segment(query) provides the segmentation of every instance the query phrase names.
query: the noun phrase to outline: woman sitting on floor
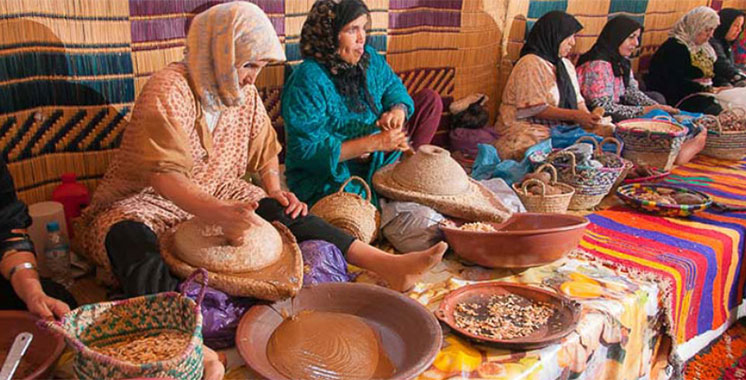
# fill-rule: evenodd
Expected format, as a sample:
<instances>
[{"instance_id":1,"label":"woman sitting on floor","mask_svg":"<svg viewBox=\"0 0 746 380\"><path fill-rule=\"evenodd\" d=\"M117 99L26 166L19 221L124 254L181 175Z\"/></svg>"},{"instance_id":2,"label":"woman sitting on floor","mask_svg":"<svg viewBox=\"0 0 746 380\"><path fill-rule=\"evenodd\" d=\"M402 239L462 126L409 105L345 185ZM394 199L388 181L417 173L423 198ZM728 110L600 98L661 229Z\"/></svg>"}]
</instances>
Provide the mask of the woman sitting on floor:
<instances>
[{"instance_id":1,"label":"woman sitting on floor","mask_svg":"<svg viewBox=\"0 0 746 380\"><path fill-rule=\"evenodd\" d=\"M739 66L734 63L732 52L732 46L743 30L745 17L744 12L731 8L726 8L719 11L720 23L709 42L715 51L717 57L714 67L715 76L713 81L715 86L729 86L742 87L746 86L746 75L744 72L744 66Z\"/></svg>"},{"instance_id":2,"label":"woman sitting on floor","mask_svg":"<svg viewBox=\"0 0 746 380\"><path fill-rule=\"evenodd\" d=\"M414 149L430 142L439 124L442 111L442 100L433 90L422 90L410 98L401 81L382 56L366 43L366 31L370 26L370 11L361 0L319 0L312 7L302 29L300 43L303 62L295 68L285 84L282 99L282 113L287 134L286 173L289 187L304 201L312 204L334 191L352 175L360 176L370 183L373 174L380 168L398 160L402 150L409 150L408 136ZM364 192L360 184L347 184L346 191L354 193Z\"/></svg>"},{"instance_id":3,"label":"woman sitting on floor","mask_svg":"<svg viewBox=\"0 0 746 380\"><path fill-rule=\"evenodd\" d=\"M291 192L281 190L278 169L278 154L281 148L254 83L259 72L267 63L285 61L284 51L267 16L254 4L243 2L235 2L215 6L195 17L188 33L185 60L168 66L152 76L137 99L131 120L124 134L121 146L84 215L86 251L104 272L115 276L128 297L176 289L177 281L169 272L160 254L157 238L160 234L194 215L221 227L224 234L237 246L246 232L260 218L285 224L299 241L314 239L325 240L337 246L350 263L378 273L396 290L406 290L427 270L439 262L447 246L443 243L424 251L401 255L391 255L358 240L314 216L306 215L308 207ZM247 171L260 173L263 189L241 179Z\"/></svg>"},{"instance_id":4,"label":"woman sitting on floor","mask_svg":"<svg viewBox=\"0 0 746 380\"><path fill-rule=\"evenodd\" d=\"M669 105L675 105L679 108L687 111L718 115L723 109L714 96L724 88L713 86L714 68L716 53L708 42L719 22L719 18L716 12L707 6L700 6L688 12L674 26L669 37L653 55L648 74L646 78L647 89L663 93Z\"/></svg>"},{"instance_id":5,"label":"woman sitting on floor","mask_svg":"<svg viewBox=\"0 0 746 380\"><path fill-rule=\"evenodd\" d=\"M541 141L548 139L552 128L559 125L578 124L585 129L594 128L600 117L589 112L579 91L574 65L567 58L575 44L575 34L582 29L582 25L571 15L560 11L552 11L541 17L533 27L521 51L520 58L513 69L508 80L502 97L497 124L498 137L495 144L501 159L510 159L521 161L527 149Z\"/></svg>"},{"instance_id":6,"label":"woman sitting on floor","mask_svg":"<svg viewBox=\"0 0 746 380\"><path fill-rule=\"evenodd\" d=\"M579 58L577 72L581 93L590 108L603 107L606 115L611 117L614 122L640 117L654 110L661 110L671 114L680 112L671 106L659 104L641 91L633 75L629 58L638 46L643 26L630 17L620 15L607 22L594 46ZM707 133L701 133L684 143L676 161L677 165L687 162L703 149Z\"/></svg>"},{"instance_id":7,"label":"woman sitting on floor","mask_svg":"<svg viewBox=\"0 0 746 380\"><path fill-rule=\"evenodd\" d=\"M25 204L17 198L13 181L5 161L0 157L0 271L3 275L0 279L0 310L18 310L27 309L34 314L43 318L61 317L77 304L75 300L65 288L59 284L46 279L39 279L33 245L25 229L32 223Z\"/></svg>"}]
</instances>

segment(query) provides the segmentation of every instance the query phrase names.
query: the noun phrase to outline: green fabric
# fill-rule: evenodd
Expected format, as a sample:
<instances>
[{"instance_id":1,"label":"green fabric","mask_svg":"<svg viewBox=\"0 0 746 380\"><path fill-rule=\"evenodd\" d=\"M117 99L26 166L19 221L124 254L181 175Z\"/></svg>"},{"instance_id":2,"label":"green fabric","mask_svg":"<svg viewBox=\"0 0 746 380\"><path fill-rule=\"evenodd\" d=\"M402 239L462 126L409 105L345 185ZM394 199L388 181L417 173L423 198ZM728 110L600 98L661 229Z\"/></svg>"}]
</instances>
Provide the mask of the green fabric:
<instances>
[{"instance_id":1,"label":"green fabric","mask_svg":"<svg viewBox=\"0 0 746 380\"><path fill-rule=\"evenodd\" d=\"M313 59L306 59L295 68L284 86L282 98L282 112L286 133L286 149L285 162L288 187L303 201L311 205L326 195L337 191L342 183L352 175L360 176L370 184L376 170L397 160L402 152L373 152L370 162L362 163L356 160L338 161L343 141L378 133L378 128L374 125L379 116L369 109L362 113L355 113L349 110L343 98L337 91L326 68ZM367 76L369 91L379 109L386 111L396 104L405 104L408 116L414 113L414 104L398 76L394 73L386 61L371 46L366 46L366 52L371 56ZM361 185L353 182L346 187L346 191L363 195L364 191ZM377 206L377 196L373 193L373 201Z\"/></svg>"}]
</instances>

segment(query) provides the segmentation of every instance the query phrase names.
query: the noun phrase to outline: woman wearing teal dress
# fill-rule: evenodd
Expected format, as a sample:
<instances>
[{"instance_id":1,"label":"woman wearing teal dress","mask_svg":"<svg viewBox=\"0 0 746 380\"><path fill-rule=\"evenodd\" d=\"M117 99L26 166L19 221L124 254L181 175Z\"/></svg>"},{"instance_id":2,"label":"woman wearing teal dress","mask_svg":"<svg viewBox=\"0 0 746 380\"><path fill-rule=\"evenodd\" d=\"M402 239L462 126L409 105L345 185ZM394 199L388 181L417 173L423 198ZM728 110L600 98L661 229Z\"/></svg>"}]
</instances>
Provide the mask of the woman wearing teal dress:
<instances>
[{"instance_id":1,"label":"woman wearing teal dress","mask_svg":"<svg viewBox=\"0 0 746 380\"><path fill-rule=\"evenodd\" d=\"M423 90L411 98L402 83L383 57L366 44L366 31L370 24L370 12L361 0L319 0L314 4L302 29L300 44L304 61L294 69L283 90L282 110L287 136L287 147L285 161L288 186L301 200L311 205L326 195L336 191L342 183L352 175L360 176L369 182L376 170L399 159L401 152L430 142L440 121L443 106L440 97L433 90ZM354 182L347 185L346 192L363 193L362 186Z\"/></svg>"}]
</instances>

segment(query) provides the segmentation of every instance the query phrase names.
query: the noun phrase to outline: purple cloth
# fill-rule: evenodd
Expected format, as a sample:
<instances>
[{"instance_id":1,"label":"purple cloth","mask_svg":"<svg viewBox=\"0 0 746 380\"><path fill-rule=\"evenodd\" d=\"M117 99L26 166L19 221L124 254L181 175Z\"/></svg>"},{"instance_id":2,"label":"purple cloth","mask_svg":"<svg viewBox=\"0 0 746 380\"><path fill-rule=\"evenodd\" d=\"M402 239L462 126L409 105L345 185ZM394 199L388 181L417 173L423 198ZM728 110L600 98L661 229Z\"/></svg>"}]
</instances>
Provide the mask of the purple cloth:
<instances>
[{"instance_id":1,"label":"purple cloth","mask_svg":"<svg viewBox=\"0 0 746 380\"><path fill-rule=\"evenodd\" d=\"M449 135L450 143L450 147L452 151L459 151L471 157L476 157L478 152L477 144L491 144L497 137L497 133L492 126L487 126L477 129L459 128L455 128L450 131Z\"/></svg>"},{"instance_id":2,"label":"purple cloth","mask_svg":"<svg viewBox=\"0 0 746 380\"><path fill-rule=\"evenodd\" d=\"M347 263L341 251L335 246L325 241L317 240L309 240L301 243L299 245L303 254L304 267L303 284L305 286L328 282L348 282L353 279L347 272Z\"/></svg>"},{"instance_id":3,"label":"purple cloth","mask_svg":"<svg viewBox=\"0 0 746 380\"><path fill-rule=\"evenodd\" d=\"M221 291L208 286L201 308L203 319L202 331L204 343L209 347L215 349L222 349L234 346L236 330L242 316L249 308L259 301L255 299L243 297L233 297ZM303 256L304 268L303 286L327 282L347 282L353 279L347 272L347 264L341 251L334 245L325 241L317 240L308 240L299 244ZM187 296L196 300L200 287L197 283L192 283L186 291ZM183 282L178 288L183 291Z\"/></svg>"}]
</instances>

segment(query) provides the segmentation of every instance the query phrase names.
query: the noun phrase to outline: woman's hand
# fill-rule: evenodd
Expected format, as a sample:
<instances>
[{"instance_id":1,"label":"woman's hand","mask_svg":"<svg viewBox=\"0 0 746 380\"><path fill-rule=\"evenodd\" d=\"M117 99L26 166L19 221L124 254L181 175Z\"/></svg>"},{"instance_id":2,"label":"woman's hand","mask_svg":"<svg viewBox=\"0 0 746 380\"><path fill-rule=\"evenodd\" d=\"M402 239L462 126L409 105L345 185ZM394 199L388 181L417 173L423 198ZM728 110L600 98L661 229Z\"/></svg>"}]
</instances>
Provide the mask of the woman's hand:
<instances>
[{"instance_id":1,"label":"woman's hand","mask_svg":"<svg viewBox=\"0 0 746 380\"><path fill-rule=\"evenodd\" d=\"M293 220L299 216L306 216L308 212L308 207L306 203L302 202L297 198L295 194L289 191L275 190L268 193L270 197L278 201L285 209L285 213L289 215Z\"/></svg>"},{"instance_id":2,"label":"woman's hand","mask_svg":"<svg viewBox=\"0 0 746 380\"><path fill-rule=\"evenodd\" d=\"M261 218L253 211L257 208L257 203L253 203L234 201L221 201L222 205L206 216L208 222L219 225L222 229L223 233L231 245L238 246L243 245L243 236L248 229L261 223Z\"/></svg>"},{"instance_id":3,"label":"woman's hand","mask_svg":"<svg viewBox=\"0 0 746 380\"><path fill-rule=\"evenodd\" d=\"M643 114L646 114L654 110L661 110L670 114L677 114L680 112L679 109L667 105L661 104L655 104L657 105L652 105L643 107Z\"/></svg>"},{"instance_id":4,"label":"woman's hand","mask_svg":"<svg viewBox=\"0 0 746 380\"><path fill-rule=\"evenodd\" d=\"M573 114L573 121L577 122L584 129L591 129L595 127L597 123L601 121L601 116L586 111L580 110L575 110Z\"/></svg>"},{"instance_id":5,"label":"woman's hand","mask_svg":"<svg viewBox=\"0 0 746 380\"><path fill-rule=\"evenodd\" d=\"M731 86L723 86L721 87L712 87L711 92L715 94L717 94L721 92L722 91L732 88Z\"/></svg>"},{"instance_id":6,"label":"woman's hand","mask_svg":"<svg viewBox=\"0 0 746 380\"><path fill-rule=\"evenodd\" d=\"M369 136L374 139L375 151L384 151L388 152L396 150L404 150L408 148L407 136L404 132L402 128L383 130L380 134Z\"/></svg>"},{"instance_id":7,"label":"woman's hand","mask_svg":"<svg viewBox=\"0 0 746 380\"><path fill-rule=\"evenodd\" d=\"M399 129L403 127L406 116L405 111L398 107L394 107L388 111L383 113L377 121L376 124L383 131L395 129Z\"/></svg>"},{"instance_id":8,"label":"woman's hand","mask_svg":"<svg viewBox=\"0 0 746 380\"><path fill-rule=\"evenodd\" d=\"M39 289L25 296L25 302L29 311L34 314L44 319L50 319L55 317L60 318L65 314L69 312L70 310L69 306L62 301L48 296L41 290Z\"/></svg>"}]
</instances>

